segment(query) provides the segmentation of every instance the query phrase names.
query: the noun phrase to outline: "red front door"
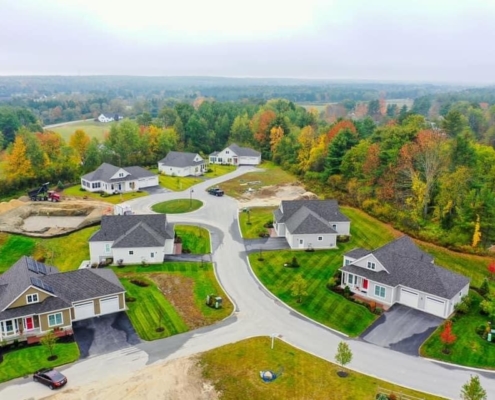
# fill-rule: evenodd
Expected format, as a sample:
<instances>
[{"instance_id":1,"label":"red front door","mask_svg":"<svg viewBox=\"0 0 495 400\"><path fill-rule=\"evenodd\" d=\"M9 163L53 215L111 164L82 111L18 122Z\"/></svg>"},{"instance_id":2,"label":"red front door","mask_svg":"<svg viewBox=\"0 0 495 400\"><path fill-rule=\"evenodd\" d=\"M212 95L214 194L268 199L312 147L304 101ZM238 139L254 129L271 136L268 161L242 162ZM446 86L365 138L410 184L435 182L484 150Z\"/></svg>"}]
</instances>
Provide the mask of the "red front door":
<instances>
[{"instance_id":1,"label":"red front door","mask_svg":"<svg viewBox=\"0 0 495 400\"><path fill-rule=\"evenodd\" d=\"M367 279L363 279L362 285L363 287L363 289L367 289L368 287L368 281Z\"/></svg>"},{"instance_id":2,"label":"red front door","mask_svg":"<svg viewBox=\"0 0 495 400\"><path fill-rule=\"evenodd\" d=\"M32 330L33 328L33 318L31 317L27 317L26 319L25 317L26 330Z\"/></svg>"}]
</instances>

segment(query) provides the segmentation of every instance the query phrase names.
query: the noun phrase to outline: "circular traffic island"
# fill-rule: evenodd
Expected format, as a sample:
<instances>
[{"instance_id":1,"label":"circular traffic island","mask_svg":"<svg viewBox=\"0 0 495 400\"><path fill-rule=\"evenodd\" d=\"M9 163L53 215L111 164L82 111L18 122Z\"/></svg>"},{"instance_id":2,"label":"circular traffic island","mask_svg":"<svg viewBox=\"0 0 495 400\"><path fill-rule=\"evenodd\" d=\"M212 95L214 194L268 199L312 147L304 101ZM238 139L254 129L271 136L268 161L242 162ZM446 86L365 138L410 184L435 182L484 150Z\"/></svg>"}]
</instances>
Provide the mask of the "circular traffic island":
<instances>
[{"instance_id":1,"label":"circular traffic island","mask_svg":"<svg viewBox=\"0 0 495 400\"><path fill-rule=\"evenodd\" d=\"M176 199L158 203L152 206L152 210L157 213L170 214L174 214L185 213L194 211L198 209L203 205L202 201L195 199Z\"/></svg>"}]
</instances>

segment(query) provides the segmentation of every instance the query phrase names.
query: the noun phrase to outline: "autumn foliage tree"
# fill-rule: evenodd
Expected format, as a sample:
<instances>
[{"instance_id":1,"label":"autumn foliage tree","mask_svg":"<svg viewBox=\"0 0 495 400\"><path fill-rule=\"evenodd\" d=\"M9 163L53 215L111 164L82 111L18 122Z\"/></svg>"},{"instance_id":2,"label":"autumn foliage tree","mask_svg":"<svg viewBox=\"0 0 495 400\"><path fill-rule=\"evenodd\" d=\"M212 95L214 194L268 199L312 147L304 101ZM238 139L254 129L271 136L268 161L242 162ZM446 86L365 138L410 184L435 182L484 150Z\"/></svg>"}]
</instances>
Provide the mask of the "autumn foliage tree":
<instances>
[{"instance_id":1,"label":"autumn foliage tree","mask_svg":"<svg viewBox=\"0 0 495 400\"><path fill-rule=\"evenodd\" d=\"M89 146L91 140L84 130L78 129L71 135L69 141L69 145L76 151L79 156L83 164L86 157L86 153Z\"/></svg>"},{"instance_id":2,"label":"autumn foliage tree","mask_svg":"<svg viewBox=\"0 0 495 400\"><path fill-rule=\"evenodd\" d=\"M27 148L23 138L20 136L16 136L12 147L5 157L5 174L8 180L15 181L23 181L34 177L34 173L31 162L27 155Z\"/></svg>"},{"instance_id":3,"label":"autumn foliage tree","mask_svg":"<svg viewBox=\"0 0 495 400\"><path fill-rule=\"evenodd\" d=\"M456 342L457 338L457 337L452 331L452 321L448 320L445 324L443 330L440 335L440 339L444 346L443 352L449 355L451 346Z\"/></svg>"},{"instance_id":4,"label":"autumn foliage tree","mask_svg":"<svg viewBox=\"0 0 495 400\"><path fill-rule=\"evenodd\" d=\"M489 264L487 268L487 271L488 269L490 279L493 280L495 276L495 260L492 260Z\"/></svg>"}]
</instances>

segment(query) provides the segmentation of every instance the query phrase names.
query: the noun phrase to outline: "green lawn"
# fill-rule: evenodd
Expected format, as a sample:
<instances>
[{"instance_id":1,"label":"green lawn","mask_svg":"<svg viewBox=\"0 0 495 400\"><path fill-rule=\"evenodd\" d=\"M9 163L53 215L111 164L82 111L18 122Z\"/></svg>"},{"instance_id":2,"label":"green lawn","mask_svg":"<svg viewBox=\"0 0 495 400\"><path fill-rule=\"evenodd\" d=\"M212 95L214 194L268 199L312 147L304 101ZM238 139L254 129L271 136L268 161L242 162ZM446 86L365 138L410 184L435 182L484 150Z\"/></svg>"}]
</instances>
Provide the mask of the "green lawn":
<instances>
[{"instance_id":1,"label":"green lawn","mask_svg":"<svg viewBox=\"0 0 495 400\"><path fill-rule=\"evenodd\" d=\"M253 207L249 209L249 213L247 212L241 212L239 215L239 219L241 230L242 237L248 239L259 238L259 233L267 233L268 229L264 227L265 224L273 220L273 211L277 208L273 207Z\"/></svg>"},{"instance_id":2,"label":"green lawn","mask_svg":"<svg viewBox=\"0 0 495 400\"><path fill-rule=\"evenodd\" d=\"M188 225L175 225L175 231L178 236L182 239L182 246L183 250L188 249L193 254L206 254L211 252L210 240L210 236L208 230L200 227Z\"/></svg>"},{"instance_id":3,"label":"green lawn","mask_svg":"<svg viewBox=\"0 0 495 400\"><path fill-rule=\"evenodd\" d=\"M92 234L98 230L100 226L95 226L83 229L65 236L53 238L34 238L17 235L2 233L0 235L0 273L4 272L9 268L21 257L25 255L37 258L44 256L47 264L54 265L61 271L65 271L77 269L83 260L89 259L89 251L88 240Z\"/></svg>"},{"instance_id":4,"label":"green lawn","mask_svg":"<svg viewBox=\"0 0 495 400\"><path fill-rule=\"evenodd\" d=\"M495 369L495 342L489 342L481 338L476 332L476 328L482 325L486 325L489 318L481 314L479 304L483 298L477 293L471 290L470 294L473 300L470 310L468 314L455 317L452 326L452 330L457 337L457 341L453 344L450 355L443 352L443 345L440 339L440 335L444 326L440 326L421 347L420 352L422 356L436 359L470 367Z\"/></svg>"},{"instance_id":5,"label":"green lawn","mask_svg":"<svg viewBox=\"0 0 495 400\"><path fill-rule=\"evenodd\" d=\"M75 131L79 129L84 130L87 135L92 138L95 137L101 142L102 142L106 134L108 134L113 123L104 123L96 122L92 120L88 120L82 122L71 124L70 123L56 127L50 128L46 130L59 133L68 143L70 137Z\"/></svg>"},{"instance_id":6,"label":"green lawn","mask_svg":"<svg viewBox=\"0 0 495 400\"><path fill-rule=\"evenodd\" d=\"M259 167L263 169L263 171L247 173L239 177L222 183L218 185L221 189L225 191L225 194L235 198L239 197L249 188L258 189L264 186L268 186L280 184L286 184L296 182L297 178L270 162L263 162Z\"/></svg>"},{"instance_id":7,"label":"green lawn","mask_svg":"<svg viewBox=\"0 0 495 400\"><path fill-rule=\"evenodd\" d=\"M220 347L201 354L199 360L205 378L212 381L217 391L220 391L222 400L255 399L301 399L324 400L330 399L349 400L375 399L379 389L383 389L394 392L399 400L401 394L412 396L418 399L435 400L442 398L398 386L380 379L351 371L346 379L338 377L337 372L341 368L334 364L295 348L278 339L275 341L273 351L270 347L270 338L264 337L256 337ZM267 384L260 379L259 373L263 370L270 370L276 373L283 368L283 373L274 382ZM350 346L352 351L352 342Z\"/></svg>"},{"instance_id":8,"label":"green lawn","mask_svg":"<svg viewBox=\"0 0 495 400\"><path fill-rule=\"evenodd\" d=\"M0 382L6 381L31 374L42 368L49 367L54 367L73 362L79 359L79 349L76 343L57 343L53 353L59 357L53 361L46 361L50 355L46 347L39 345L34 345L7 352L4 356L4 360L0 365Z\"/></svg>"},{"instance_id":9,"label":"green lawn","mask_svg":"<svg viewBox=\"0 0 495 400\"><path fill-rule=\"evenodd\" d=\"M149 195L144 191L118 194L101 196L99 193L95 193L81 190L81 186L77 185L76 186L72 186L63 190L62 195L64 196L68 196L84 198L84 197L106 202L113 204L118 204L130 200Z\"/></svg>"},{"instance_id":10,"label":"green lawn","mask_svg":"<svg viewBox=\"0 0 495 400\"><path fill-rule=\"evenodd\" d=\"M200 200L194 199L176 199L158 203L152 206L152 211L159 213L170 214L185 213L194 211L200 208L203 204Z\"/></svg>"},{"instance_id":11,"label":"green lawn","mask_svg":"<svg viewBox=\"0 0 495 400\"><path fill-rule=\"evenodd\" d=\"M186 190L195 185L204 181L204 180L198 177L180 177L167 175L159 174L159 184L163 187L173 191L181 191ZM151 169L152 172L158 174L158 169Z\"/></svg>"},{"instance_id":12,"label":"green lawn","mask_svg":"<svg viewBox=\"0 0 495 400\"><path fill-rule=\"evenodd\" d=\"M213 266L209 263L181 262L169 262L159 265L150 265L146 267L138 266L126 266L122 268L112 267L119 277L128 291L128 296L136 297L138 301L127 303L129 309L128 314L138 334L145 340L152 340L165 337L188 330L187 320L190 314L199 314L202 318L203 325L209 325L224 319L232 313L233 307L217 281L213 270ZM176 299L178 303L186 303L186 307L180 307L184 304L177 304L177 308L185 310L182 318L179 313L157 288L155 284L145 288L141 288L129 282L130 277L149 279L157 273L172 276L193 279L194 283L193 287L192 298L186 298ZM206 295L215 294L223 297L223 308L216 310L205 305ZM154 331L158 325L158 318L160 311L164 321L168 321L166 327L169 331L159 332Z\"/></svg>"},{"instance_id":13,"label":"green lawn","mask_svg":"<svg viewBox=\"0 0 495 400\"><path fill-rule=\"evenodd\" d=\"M209 166L210 172L206 172L203 177L209 178L213 178L221 176L234 171L238 168L237 167L232 165L224 165L210 164Z\"/></svg>"}]
</instances>

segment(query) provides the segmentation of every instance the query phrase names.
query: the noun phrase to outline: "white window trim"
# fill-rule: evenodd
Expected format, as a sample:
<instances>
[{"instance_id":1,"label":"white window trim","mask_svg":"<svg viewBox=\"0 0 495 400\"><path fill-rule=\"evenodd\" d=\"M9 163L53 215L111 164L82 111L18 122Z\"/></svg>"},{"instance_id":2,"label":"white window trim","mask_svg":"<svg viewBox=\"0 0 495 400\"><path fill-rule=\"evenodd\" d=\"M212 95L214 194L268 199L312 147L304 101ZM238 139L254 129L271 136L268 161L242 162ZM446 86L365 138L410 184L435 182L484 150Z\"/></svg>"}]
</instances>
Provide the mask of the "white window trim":
<instances>
[{"instance_id":1,"label":"white window trim","mask_svg":"<svg viewBox=\"0 0 495 400\"><path fill-rule=\"evenodd\" d=\"M132 250L130 250L129 253L129 255L134 255L134 251Z\"/></svg>"},{"instance_id":2,"label":"white window trim","mask_svg":"<svg viewBox=\"0 0 495 400\"><path fill-rule=\"evenodd\" d=\"M383 286L375 285L374 295L377 297L384 298L382 299L386 298L386 288ZM383 296L380 294L381 290L382 288L383 290Z\"/></svg>"},{"instance_id":3,"label":"white window trim","mask_svg":"<svg viewBox=\"0 0 495 400\"><path fill-rule=\"evenodd\" d=\"M368 261L367 264L367 268L373 270L377 269L376 268L376 263L374 262Z\"/></svg>"},{"instance_id":4,"label":"white window trim","mask_svg":"<svg viewBox=\"0 0 495 400\"><path fill-rule=\"evenodd\" d=\"M31 304L38 303L39 301L39 297L38 293L32 293L34 294L30 294L26 295L26 302L27 304ZM32 299L32 301L28 300L31 298L33 298L36 297L36 300Z\"/></svg>"},{"instance_id":5,"label":"white window trim","mask_svg":"<svg viewBox=\"0 0 495 400\"><path fill-rule=\"evenodd\" d=\"M63 325L63 313L61 312L56 312L58 313L50 314L47 316L48 322L48 326L51 327L62 325ZM59 323L51 324L50 321L50 317L53 316L54 316L55 320L57 315L60 315L61 322Z\"/></svg>"},{"instance_id":6,"label":"white window trim","mask_svg":"<svg viewBox=\"0 0 495 400\"><path fill-rule=\"evenodd\" d=\"M318 236L317 240L319 241L323 241L323 237L322 236Z\"/></svg>"}]
</instances>

